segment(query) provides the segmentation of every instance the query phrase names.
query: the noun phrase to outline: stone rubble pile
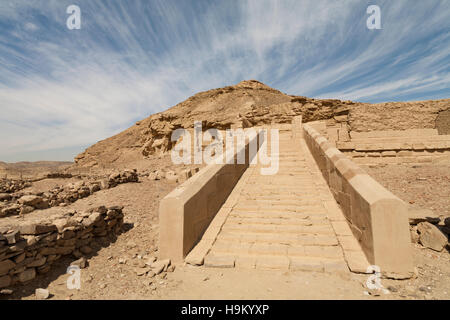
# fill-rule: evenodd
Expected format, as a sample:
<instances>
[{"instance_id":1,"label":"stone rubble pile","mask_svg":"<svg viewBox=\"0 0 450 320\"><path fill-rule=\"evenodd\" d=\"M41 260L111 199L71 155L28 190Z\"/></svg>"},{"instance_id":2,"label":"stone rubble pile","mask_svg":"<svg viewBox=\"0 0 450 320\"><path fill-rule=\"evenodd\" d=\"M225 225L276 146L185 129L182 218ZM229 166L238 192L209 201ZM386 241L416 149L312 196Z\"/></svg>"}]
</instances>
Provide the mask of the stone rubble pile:
<instances>
[{"instance_id":1,"label":"stone rubble pile","mask_svg":"<svg viewBox=\"0 0 450 320\"><path fill-rule=\"evenodd\" d=\"M138 182L138 175L136 171L126 170L122 172L112 174L107 178L88 182L82 181L69 184L65 186L58 186L46 192L35 194L26 194L19 192L11 194L9 193L0 193L0 217L30 213L35 210L39 210L57 206L65 206L78 200L87 197L100 190L112 188L120 184L134 182Z\"/></svg>"},{"instance_id":2,"label":"stone rubble pile","mask_svg":"<svg viewBox=\"0 0 450 320\"><path fill-rule=\"evenodd\" d=\"M411 237L413 243L421 244L424 247L440 252L447 246L450 246L449 240L450 232L450 217L440 217L435 215L431 210L421 209L410 210L410 219L409 217Z\"/></svg>"},{"instance_id":3,"label":"stone rubble pile","mask_svg":"<svg viewBox=\"0 0 450 320\"><path fill-rule=\"evenodd\" d=\"M169 171L157 170L149 171L141 173L140 175L144 177L148 177L151 180L161 180L165 179L170 182L183 182L191 177L196 174L195 173L199 172L200 168L196 168L179 170L177 171L167 170Z\"/></svg>"},{"instance_id":4,"label":"stone rubble pile","mask_svg":"<svg viewBox=\"0 0 450 320\"><path fill-rule=\"evenodd\" d=\"M83 212L73 212L61 213L34 222L24 221L14 226L0 226L0 289L27 282L35 278L37 274L44 274L48 272L54 262L64 256L71 254L77 258L81 258L92 253L103 244L110 242L110 238L121 231L124 217L121 206L107 207L102 206Z\"/></svg>"},{"instance_id":5,"label":"stone rubble pile","mask_svg":"<svg viewBox=\"0 0 450 320\"><path fill-rule=\"evenodd\" d=\"M0 194L7 193L7 194L16 192L21 190L32 185L29 181L22 180L18 180L2 179L0 181Z\"/></svg>"}]
</instances>

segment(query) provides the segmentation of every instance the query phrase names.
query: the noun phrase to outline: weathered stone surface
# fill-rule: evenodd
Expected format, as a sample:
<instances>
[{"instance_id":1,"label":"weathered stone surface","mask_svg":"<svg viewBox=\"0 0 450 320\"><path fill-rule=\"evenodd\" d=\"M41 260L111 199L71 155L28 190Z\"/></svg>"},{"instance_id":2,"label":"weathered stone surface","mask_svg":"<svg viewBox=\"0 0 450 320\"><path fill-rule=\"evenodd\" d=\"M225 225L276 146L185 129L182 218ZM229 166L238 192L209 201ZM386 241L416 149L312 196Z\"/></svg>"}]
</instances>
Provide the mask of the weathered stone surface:
<instances>
[{"instance_id":1,"label":"weathered stone surface","mask_svg":"<svg viewBox=\"0 0 450 320\"><path fill-rule=\"evenodd\" d=\"M36 272L35 268L29 268L31 269L27 269L19 274L18 277L19 281L22 283L24 283L33 280L36 276Z\"/></svg>"},{"instance_id":2,"label":"weathered stone surface","mask_svg":"<svg viewBox=\"0 0 450 320\"><path fill-rule=\"evenodd\" d=\"M411 241L414 243L418 243L419 241L419 235L417 229L417 227L413 226L415 227L411 228L410 233L411 231Z\"/></svg>"},{"instance_id":3,"label":"weathered stone surface","mask_svg":"<svg viewBox=\"0 0 450 320\"><path fill-rule=\"evenodd\" d=\"M28 206L30 206L37 209L44 209L48 207L48 201L44 199L41 197L34 195L27 195L25 196L24 196L19 199L19 203Z\"/></svg>"},{"instance_id":4,"label":"weathered stone surface","mask_svg":"<svg viewBox=\"0 0 450 320\"><path fill-rule=\"evenodd\" d=\"M12 199L12 196L10 194L6 193L0 193L0 201L8 201Z\"/></svg>"},{"instance_id":5,"label":"weathered stone surface","mask_svg":"<svg viewBox=\"0 0 450 320\"><path fill-rule=\"evenodd\" d=\"M4 275L6 276L0 276L0 288L5 288L11 285L11 281L12 281L11 277L8 275Z\"/></svg>"},{"instance_id":6,"label":"weathered stone surface","mask_svg":"<svg viewBox=\"0 0 450 320\"><path fill-rule=\"evenodd\" d=\"M167 171L165 177L168 181L173 182L177 182L178 180L178 176L175 172L171 171Z\"/></svg>"},{"instance_id":7,"label":"weathered stone surface","mask_svg":"<svg viewBox=\"0 0 450 320\"><path fill-rule=\"evenodd\" d=\"M163 259L165 260L160 260L153 263L152 263L151 267L156 274L158 274L162 272L167 270L171 263L171 260L169 259Z\"/></svg>"},{"instance_id":8,"label":"weathered stone surface","mask_svg":"<svg viewBox=\"0 0 450 320\"><path fill-rule=\"evenodd\" d=\"M36 224L26 224L28 225L24 225L20 226L19 230L21 234L26 235L37 235L55 231L57 231L57 227L53 224L52 225Z\"/></svg>"},{"instance_id":9,"label":"weathered stone surface","mask_svg":"<svg viewBox=\"0 0 450 320\"><path fill-rule=\"evenodd\" d=\"M12 283L29 281L35 277L37 273L41 274L49 272L53 262L64 255L73 254L79 258L84 254L92 253L97 247L94 237L118 232L123 223L123 207L117 206L108 208L102 207L78 213L74 211L47 216L41 220L37 219L32 222L18 221L17 227L0 227L0 261L0 276L13 275ZM86 218L99 225L95 228L86 226L82 223ZM75 262L82 268L86 266L86 259L82 258ZM48 222L54 221L55 225ZM6 278L2 282L8 282ZM92 243L93 247L87 246Z\"/></svg>"},{"instance_id":10,"label":"weathered stone surface","mask_svg":"<svg viewBox=\"0 0 450 320\"><path fill-rule=\"evenodd\" d=\"M35 290L35 296L37 300L44 300L48 298L50 294L48 290L47 289L39 288Z\"/></svg>"},{"instance_id":11,"label":"weathered stone surface","mask_svg":"<svg viewBox=\"0 0 450 320\"><path fill-rule=\"evenodd\" d=\"M448 241L447 236L442 233L437 227L430 223L426 222L418 223L419 241L423 246L439 252L443 250Z\"/></svg>"},{"instance_id":12,"label":"weathered stone surface","mask_svg":"<svg viewBox=\"0 0 450 320\"><path fill-rule=\"evenodd\" d=\"M24 205L25 206L21 207L19 214L22 215L24 215L32 212L36 209L30 206Z\"/></svg>"},{"instance_id":13,"label":"weathered stone surface","mask_svg":"<svg viewBox=\"0 0 450 320\"><path fill-rule=\"evenodd\" d=\"M24 253L26 252L22 253L18 255L13 259L16 264L20 263L25 260L26 254Z\"/></svg>"},{"instance_id":14,"label":"weathered stone surface","mask_svg":"<svg viewBox=\"0 0 450 320\"><path fill-rule=\"evenodd\" d=\"M432 210L428 209L421 208L409 207L408 209L409 217L409 221L410 225L416 225L422 222L428 222L434 224L436 224L440 222L440 220L439 216L435 214Z\"/></svg>"},{"instance_id":15,"label":"weathered stone surface","mask_svg":"<svg viewBox=\"0 0 450 320\"><path fill-rule=\"evenodd\" d=\"M19 214L20 212L21 206L18 204L13 204L1 209L0 214L0 216L15 215Z\"/></svg>"},{"instance_id":16,"label":"weathered stone surface","mask_svg":"<svg viewBox=\"0 0 450 320\"><path fill-rule=\"evenodd\" d=\"M204 261L204 265L205 267L222 268L233 268L235 264L235 260L234 257L230 256L215 256L210 254L205 257Z\"/></svg>"},{"instance_id":17,"label":"weathered stone surface","mask_svg":"<svg viewBox=\"0 0 450 320\"><path fill-rule=\"evenodd\" d=\"M47 257L43 256L41 257L36 259L27 265L27 267L39 267L43 266L46 262L47 261Z\"/></svg>"},{"instance_id":18,"label":"weathered stone surface","mask_svg":"<svg viewBox=\"0 0 450 320\"><path fill-rule=\"evenodd\" d=\"M14 244L18 241L19 237L19 233L18 230L14 230L14 231L3 234L3 236L7 241L8 244Z\"/></svg>"},{"instance_id":19,"label":"weathered stone surface","mask_svg":"<svg viewBox=\"0 0 450 320\"><path fill-rule=\"evenodd\" d=\"M1 261L0 262L0 276L7 274L10 270L14 268L16 264L12 261L8 259L5 260Z\"/></svg>"},{"instance_id":20,"label":"weathered stone surface","mask_svg":"<svg viewBox=\"0 0 450 320\"><path fill-rule=\"evenodd\" d=\"M82 269L86 268L87 264L87 259L85 257L81 257L81 258L77 260L72 262L70 265L74 266L78 266L81 270Z\"/></svg>"}]
</instances>

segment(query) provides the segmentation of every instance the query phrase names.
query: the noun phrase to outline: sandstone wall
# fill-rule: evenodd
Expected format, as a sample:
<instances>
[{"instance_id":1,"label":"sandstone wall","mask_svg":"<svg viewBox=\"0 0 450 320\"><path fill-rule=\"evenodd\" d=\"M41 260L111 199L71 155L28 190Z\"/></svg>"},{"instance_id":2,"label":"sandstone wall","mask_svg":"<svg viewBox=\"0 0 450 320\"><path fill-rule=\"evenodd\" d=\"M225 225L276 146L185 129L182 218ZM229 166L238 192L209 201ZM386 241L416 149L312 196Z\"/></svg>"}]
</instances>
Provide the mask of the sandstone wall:
<instances>
[{"instance_id":1,"label":"sandstone wall","mask_svg":"<svg viewBox=\"0 0 450 320\"><path fill-rule=\"evenodd\" d=\"M344 142L340 141L336 141L336 147L350 157L356 162L362 164L373 164L386 163L390 164L411 163L437 163L450 160L450 135L438 135L438 130L434 129L407 129L409 130L397 131L392 130L384 131L376 131L361 133L351 133L351 140Z\"/></svg>"},{"instance_id":2,"label":"sandstone wall","mask_svg":"<svg viewBox=\"0 0 450 320\"><path fill-rule=\"evenodd\" d=\"M339 204L355 236L359 242L369 262L380 267L384 275L397 278L406 278L411 276L413 272L413 267L411 245L406 204L378 183L363 170L345 156L329 142L310 126L306 124L304 128L304 138L335 198Z\"/></svg>"},{"instance_id":3,"label":"sandstone wall","mask_svg":"<svg viewBox=\"0 0 450 320\"><path fill-rule=\"evenodd\" d=\"M417 128L418 129L428 128L437 129L436 121L442 111L450 110L450 99L445 100L414 102L397 102L373 104L356 104L351 107L348 119L348 123L351 131L362 132L382 130L404 130Z\"/></svg>"},{"instance_id":4,"label":"sandstone wall","mask_svg":"<svg viewBox=\"0 0 450 320\"><path fill-rule=\"evenodd\" d=\"M245 164L222 164L211 164L201 170L193 177L178 187L164 198L160 201L159 216L160 229L159 242L159 259L170 259L174 262L182 262L187 255L198 242L217 213L250 163L249 158L249 142L244 148L235 152L234 157L241 152L245 152L246 156Z\"/></svg>"}]
</instances>

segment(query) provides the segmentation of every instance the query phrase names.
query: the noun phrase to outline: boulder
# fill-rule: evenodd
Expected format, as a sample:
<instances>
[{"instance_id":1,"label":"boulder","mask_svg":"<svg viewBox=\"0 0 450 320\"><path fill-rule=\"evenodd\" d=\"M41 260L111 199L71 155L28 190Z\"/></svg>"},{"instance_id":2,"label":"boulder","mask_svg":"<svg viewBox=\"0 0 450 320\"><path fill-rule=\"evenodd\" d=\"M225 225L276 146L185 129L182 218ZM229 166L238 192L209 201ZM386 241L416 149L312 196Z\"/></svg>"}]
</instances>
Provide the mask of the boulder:
<instances>
[{"instance_id":1,"label":"boulder","mask_svg":"<svg viewBox=\"0 0 450 320\"><path fill-rule=\"evenodd\" d=\"M30 213L34 211L35 209L34 207L25 205L20 209L20 215L22 215Z\"/></svg>"},{"instance_id":2,"label":"boulder","mask_svg":"<svg viewBox=\"0 0 450 320\"><path fill-rule=\"evenodd\" d=\"M172 182L176 182L178 181L178 177L176 173L172 171L168 171L165 175L165 177L168 181Z\"/></svg>"},{"instance_id":3,"label":"boulder","mask_svg":"<svg viewBox=\"0 0 450 320\"><path fill-rule=\"evenodd\" d=\"M37 235L55 231L57 231L57 227L53 224L49 225L41 224L26 224L28 225L24 225L20 226L19 230L21 234L26 235Z\"/></svg>"},{"instance_id":4,"label":"boulder","mask_svg":"<svg viewBox=\"0 0 450 320\"><path fill-rule=\"evenodd\" d=\"M72 262L70 265L73 266L77 266L81 269L82 269L86 268L87 264L87 259L85 257L81 257L81 258L77 260Z\"/></svg>"},{"instance_id":5,"label":"boulder","mask_svg":"<svg viewBox=\"0 0 450 320\"><path fill-rule=\"evenodd\" d=\"M20 210L21 210L21 206L18 204L13 204L11 205L6 207L0 210L0 216L15 215L19 214Z\"/></svg>"},{"instance_id":6,"label":"boulder","mask_svg":"<svg viewBox=\"0 0 450 320\"><path fill-rule=\"evenodd\" d=\"M18 200L20 204L38 209L45 209L49 207L48 200L36 195L25 195L27 196L23 196Z\"/></svg>"},{"instance_id":7,"label":"boulder","mask_svg":"<svg viewBox=\"0 0 450 320\"><path fill-rule=\"evenodd\" d=\"M12 199L12 196L10 194L6 193L0 193L0 201L8 201Z\"/></svg>"},{"instance_id":8,"label":"boulder","mask_svg":"<svg viewBox=\"0 0 450 320\"><path fill-rule=\"evenodd\" d=\"M4 275L6 276L0 276L0 288L4 288L10 286L12 281L10 276L8 275Z\"/></svg>"},{"instance_id":9,"label":"boulder","mask_svg":"<svg viewBox=\"0 0 450 320\"><path fill-rule=\"evenodd\" d=\"M46 262L48 257L42 256L37 258L36 259L27 265L27 267L39 267L43 266Z\"/></svg>"},{"instance_id":10,"label":"boulder","mask_svg":"<svg viewBox=\"0 0 450 320\"><path fill-rule=\"evenodd\" d=\"M448 241L447 236L442 233L437 227L432 224L428 222L423 222L418 224L419 241L423 246L439 252L446 246Z\"/></svg>"},{"instance_id":11,"label":"boulder","mask_svg":"<svg viewBox=\"0 0 450 320\"><path fill-rule=\"evenodd\" d=\"M37 300L44 300L48 298L49 296L50 295L48 290L41 288L39 288L35 290L35 296Z\"/></svg>"},{"instance_id":12,"label":"boulder","mask_svg":"<svg viewBox=\"0 0 450 320\"><path fill-rule=\"evenodd\" d=\"M31 269L26 269L26 270L20 273L18 277L20 282L23 283L33 280L36 276L36 272L35 268L29 268Z\"/></svg>"},{"instance_id":13,"label":"boulder","mask_svg":"<svg viewBox=\"0 0 450 320\"><path fill-rule=\"evenodd\" d=\"M152 263L151 267L156 274L158 274L164 271L167 271L167 269L170 265L171 264L171 260L170 259L166 259L164 260L160 260L153 263Z\"/></svg>"},{"instance_id":14,"label":"boulder","mask_svg":"<svg viewBox=\"0 0 450 320\"><path fill-rule=\"evenodd\" d=\"M0 276L2 276L8 274L8 272L16 266L16 264L12 261L8 259L5 260L0 262Z\"/></svg>"}]
</instances>

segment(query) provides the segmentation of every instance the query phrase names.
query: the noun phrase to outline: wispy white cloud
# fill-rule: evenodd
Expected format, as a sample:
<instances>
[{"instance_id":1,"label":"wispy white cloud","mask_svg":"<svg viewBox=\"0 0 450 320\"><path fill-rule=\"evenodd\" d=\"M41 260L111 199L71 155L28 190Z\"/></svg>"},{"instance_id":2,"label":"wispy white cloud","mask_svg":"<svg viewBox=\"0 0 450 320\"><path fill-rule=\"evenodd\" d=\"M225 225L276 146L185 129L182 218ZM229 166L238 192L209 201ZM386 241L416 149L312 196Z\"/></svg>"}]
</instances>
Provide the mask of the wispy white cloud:
<instances>
[{"instance_id":1,"label":"wispy white cloud","mask_svg":"<svg viewBox=\"0 0 450 320\"><path fill-rule=\"evenodd\" d=\"M82 30L69 31L65 28L66 8L73 1L59 0L5 1L0 2L0 110L0 136L9 138L0 140L0 158L15 159L14 154L22 156L24 151L38 151L73 146L88 145L127 128L136 120L165 109L199 91L231 84L246 79L257 79L291 94L371 101L378 101L396 96L415 97L442 90L438 97L447 97L450 90L449 78L450 32L448 21L450 17L450 2L443 0L421 1L412 6L409 1L378 1L382 9L383 30L368 31L365 26L367 1L350 0L334 1L319 0L177 1L160 0L148 1L77 1L82 11Z\"/></svg>"}]
</instances>

